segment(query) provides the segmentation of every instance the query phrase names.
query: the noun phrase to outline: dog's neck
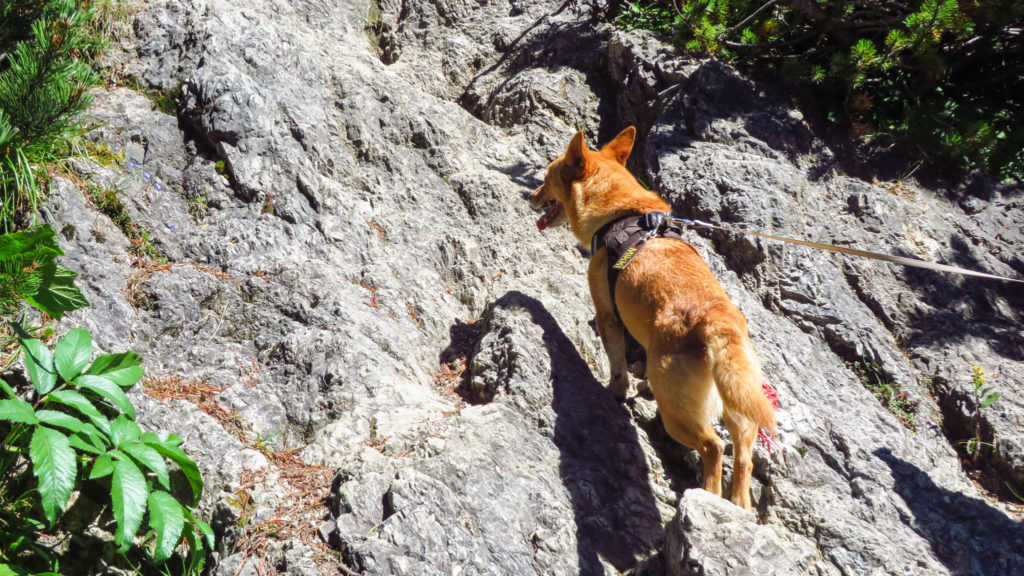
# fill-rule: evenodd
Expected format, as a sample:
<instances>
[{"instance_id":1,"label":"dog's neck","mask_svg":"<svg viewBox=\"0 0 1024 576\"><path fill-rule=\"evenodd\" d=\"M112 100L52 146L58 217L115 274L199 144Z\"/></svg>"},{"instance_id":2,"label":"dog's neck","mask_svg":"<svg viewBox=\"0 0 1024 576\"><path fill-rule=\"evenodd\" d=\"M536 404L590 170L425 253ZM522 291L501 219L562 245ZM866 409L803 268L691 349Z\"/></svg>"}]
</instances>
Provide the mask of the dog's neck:
<instances>
[{"instance_id":1,"label":"dog's neck","mask_svg":"<svg viewBox=\"0 0 1024 576\"><path fill-rule=\"evenodd\" d=\"M629 215L654 211L670 211L670 205L652 192L642 187L626 169L613 170L599 178L597 171L580 181L573 183L573 206L566 211L572 231L582 246L589 247L593 237L605 224Z\"/></svg>"}]
</instances>

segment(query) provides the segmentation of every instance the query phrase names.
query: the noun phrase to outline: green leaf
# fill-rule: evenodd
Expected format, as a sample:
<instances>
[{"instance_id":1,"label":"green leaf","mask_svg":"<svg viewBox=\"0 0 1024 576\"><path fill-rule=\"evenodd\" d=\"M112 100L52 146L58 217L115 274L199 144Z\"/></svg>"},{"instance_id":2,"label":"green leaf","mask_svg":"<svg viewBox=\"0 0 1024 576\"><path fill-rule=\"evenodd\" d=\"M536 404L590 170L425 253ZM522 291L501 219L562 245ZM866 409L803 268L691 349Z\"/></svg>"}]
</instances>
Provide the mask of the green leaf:
<instances>
[{"instance_id":1,"label":"green leaf","mask_svg":"<svg viewBox=\"0 0 1024 576\"><path fill-rule=\"evenodd\" d=\"M95 426L99 431L108 436L110 435L110 421L98 411L91 401L79 392L72 390L61 390L48 394L45 400L52 400L76 409L88 418Z\"/></svg>"},{"instance_id":2,"label":"green leaf","mask_svg":"<svg viewBox=\"0 0 1024 576\"><path fill-rule=\"evenodd\" d=\"M68 439L63 433L50 428L39 427L34 431L29 448L29 455L32 462L33 474L38 480L38 490L45 517L50 525L52 526L69 501L77 472L77 463L74 452L70 446Z\"/></svg>"},{"instance_id":3,"label":"green leaf","mask_svg":"<svg viewBox=\"0 0 1024 576\"><path fill-rule=\"evenodd\" d=\"M37 262L57 257L64 254L56 240L56 233L47 225L38 225L19 232L4 234L0 237L0 262L20 258L27 258Z\"/></svg>"},{"instance_id":4,"label":"green leaf","mask_svg":"<svg viewBox=\"0 0 1024 576\"><path fill-rule=\"evenodd\" d=\"M141 435L141 428L134 422L129 419L124 415L119 415L111 424L111 438L115 445L120 448L123 444L138 441Z\"/></svg>"},{"instance_id":5,"label":"green leaf","mask_svg":"<svg viewBox=\"0 0 1024 576\"><path fill-rule=\"evenodd\" d=\"M983 409L988 407L999 399L1000 395L998 392L992 392L983 398L980 404L980 408Z\"/></svg>"},{"instance_id":6,"label":"green leaf","mask_svg":"<svg viewBox=\"0 0 1024 576\"><path fill-rule=\"evenodd\" d=\"M213 550L215 546L215 536L212 527L208 524L195 518L191 513L187 507L184 511L188 521L200 529L201 534L208 550Z\"/></svg>"},{"instance_id":7,"label":"green leaf","mask_svg":"<svg viewBox=\"0 0 1024 576\"><path fill-rule=\"evenodd\" d=\"M53 426L65 429L73 433L80 431L87 425L79 419L64 412L53 410L42 409L36 412L36 416L40 422Z\"/></svg>"},{"instance_id":8,"label":"green leaf","mask_svg":"<svg viewBox=\"0 0 1024 576\"><path fill-rule=\"evenodd\" d=\"M143 440L148 445L155 449L163 456L175 462L184 474L189 483L192 490L193 498L192 504L198 503L202 495L203 483L198 467L194 461L187 456L187 454L175 445L164 442L150 442Z\"/></svg>"},{"instance_id":9,"label":"green leaf","mask_svg":"<svg viewBox=\"0 0 1024 576\"><path fill-rule=\"evenodd\" d=\"M54 353L56 368L58 372L65 381L69 382L75 379L88 365L92 355L92 345L91 334L86 330L77 328L72 330L55 346Z\"/></svg>"},{"instance_id":10,"label":"green leaf","mask_svg":"<svg viewBox=\"0 0 1024 576\"><path fill-rule=\"evenodd\" d=\"M115 541L121 553L125 552L133 543L135 535L141 525L146 506L148 491L144 475L134 463L128 458L115 459L111 489L112 509L117 526L115 532Z\"/></svg>"},{"instance_id":11,"label":"green leaf","mask_svg":"<svg viewBox=\"0 0 1024 576\"><path fill-rule=\"evenodd\" d=\"M90 304L74 283L77 273L63 266L58 265L52 261L40 267L39 271L42 275L42 284L34 296L27 297L26 301L54 319L60 320L63 313L85 307Z\"/></svg>"},{"instance_id":12,"label":"green leaf","mask_svg":"<svg viewBox=\"0 0 1024 576\"><path fill-rule=\"evenodd\" d=\"M968 440L966 447L967 452L971 454L975 454L978 448L979 442L979 438L975 437Z\"/></svg>"},{"instance_id":13,"label":"green leaf","mask_svg":"<svg viewBox=\"0 0 1024 576\"><path fill-rule=\"evenodd\" d=\"M192 518L192 521L200 528L207 550L213 550L215 546L215 535L211 526L204 521Z\"/></svg>"},{"instance_id":14,"label":"green leaf","mask_svg":"<svg viewBox=\"0 0 1024 576\"><path fill-rule=\"evenodd\" d=\"M10 398L15 398L18 396L11 387L0 377L0 388L7 393Z\"/></svg>"},{"instance_id":15,"label":"green leaf","mask_svg":"<svg viewBox=\"0 0 1024 576\"><path fill-rule=\"evenodd\" d=\"M74 380L74 384L83 389L88 390L106 399L123 412L130 418L134 419L135 415L135 411L133 406L123 390L117 385L111 381L101 376L83 374Z\"/></svg>"},{"instance_id":16,"label":"green leaf","mask_svg":"<svg viewBox=\"0 0 1024 576\"><path fill-rule=\"evenodd\" d=\"M157 535L153 556L154 561L159 564L165 561L170 557L181 538L185 522L185 518L182 506L172 495L159 490L152 492L149 496L149 524L156 531Z\"/></svg>"},{"instance_id":17,"label":"green leaf","mask_svg":"<svg viewBox=\"0 0 1024 576\"><path fill-rule=\"evenodd\" d=\"M157 450L141 442L135 441L120 444L120 449L134 459L137 463L150 470L155 474L160 485L164 488L170 490L170 483L168 470L163 458Z\"/></svg>"},{"instance_id":18,"label":"green leaf","mask_svg":"<svg viewBox=\"0 0 1024 576\"><path fill-rule=\"evenodd\" d=\"M76 433L70 437L69 441L72 446L84 452L95 454L101 454L107 450L109 443L109 437L99 432L95 427L90 424L84 424L82 430Z\"/></svg>"},{"instance_id":19,"label":"green leaf","mask_svg":"<svg viewBox=\"0 0 1024 576\"><path fill-rule=\"evenodd\" d=\"M0 400L0 420L28 424L37 424L39 420L32 405L24 400L16 399Z\"/></svg>"},{"instance_id":20,"label":"green leaf","mask_svg":"<svg viewBox=\"0 0 1024 576\"><path fill-rule=\"evenodd\" d=\"M103 355L97 358L87 370L87 374L101 376L124 388L130 387L138 382L145 371L140 364L140 357L132 351L123 353Z\"/></svg>"},{"instance_id":21,"label":"green leaf","mask_svg":"<svg viewBox=\"0 0 1024 576\"><path fill-rule=\"evenodd\" d=\"M113 455L118 452L116 450L102 454L95 459L89 474L89 479L97 479L105 477L112 474L114 471L114 464Z\"/></svg>"},{"instance_id":22,"label":"green leaf","mask_svg":"<svg viewBox=\"0 0 1024 576\"><path fill-rule=\"evenodd\" d=\"M50 351L43 343L36 339L26 339L21 341L22 346L25 352L25 363L28 374L37 392L41 395L49 393L56 386L57 376L53 366L53 357Z\"/></svg>"},{"instance_id":23,"label":"green leaf","mask_svg":"<svg viewBox=\"0 0 1024 576\"><path fill-rule=\"evenodd\" d=\"M148 444L165 444L174 447L180 446L184 440L175 434L167 433L156 434L151 432L144 432L141 437L142 441Z\"/></svg>"},{"instance_id":24,"label":"green leaf","mask_svg":"<svg viewBox=\"0 0 1024 576\"><path fill-rule=\"evenodd\" d=\"M95 455L101 454L103 450L95 446L94 442L91 442L81 435L76 434L69 437L69 443L71 446L79 451Z\"/></svg>"},{"instance_id":25,"label":"green leaf","mask_svg":"<svg viewBox=\"0 0 1024 576\"><path fill-rule=\"evenodd\" d=\"M185 512L191 523L185 525L183 531L183 539L187 542L190 552L185 574L200 574L204 568L207 554L207 550L204 546L204 541L198 538L193 527L194 521L186 508Z\"/></svg>"}]
</instances>

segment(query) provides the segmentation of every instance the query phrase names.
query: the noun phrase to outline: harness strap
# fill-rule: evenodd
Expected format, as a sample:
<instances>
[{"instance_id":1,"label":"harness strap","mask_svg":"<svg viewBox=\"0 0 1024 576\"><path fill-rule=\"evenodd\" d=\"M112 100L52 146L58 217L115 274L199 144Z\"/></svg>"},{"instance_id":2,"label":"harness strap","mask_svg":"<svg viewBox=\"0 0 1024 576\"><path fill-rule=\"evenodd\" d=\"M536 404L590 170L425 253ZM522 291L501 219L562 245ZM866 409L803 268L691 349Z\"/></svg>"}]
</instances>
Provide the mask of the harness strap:
<instances>
[{"instance_id":1,"label":"harness strap","mask_svg":"<svg viewBox=\"0 0 1024 576\"><path fill-rule=\"evenodd\" d=\"M601 246L607 247L608 267L608 280L613 308L617 319L622 323L621 317L615 302L615 293L618 276L633 260L643 248L648 240L655 238L673 238L682 240L683 225L673 221L669 213L656 211L625 216L604 225L592 238L591 251L593 255Z\"/></svg>"}]
</instances>

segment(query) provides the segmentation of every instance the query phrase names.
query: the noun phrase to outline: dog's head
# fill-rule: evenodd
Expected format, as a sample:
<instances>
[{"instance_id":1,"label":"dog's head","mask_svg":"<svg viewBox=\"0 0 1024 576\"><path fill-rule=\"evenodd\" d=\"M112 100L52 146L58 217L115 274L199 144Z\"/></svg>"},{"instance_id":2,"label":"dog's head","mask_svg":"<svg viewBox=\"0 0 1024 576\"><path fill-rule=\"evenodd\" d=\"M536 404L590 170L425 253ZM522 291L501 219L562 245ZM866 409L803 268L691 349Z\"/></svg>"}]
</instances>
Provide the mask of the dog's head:
<instances>
[{"instance_id":1,"label":"dog's head","mask_svg":"<svg viewBox=\"0 0 1024 576\"><path fill-rule=\"evenodd\" d=\"M600 151L591 151L587 149L584 139L584 134L581 130L573 137L565 153L550 164L546 170L544 183L531 194L530 199L531 206L535 209L545 209L544 213L537 221L537 227L541 230L573 221L583 207L587 195L583 193L584 184L601 168L602 164L613 163L620 167L624 166L633 146L636 134L635 128L631 126L622 131L615 139L607 144Z\"/></svg>"}]
</instances>

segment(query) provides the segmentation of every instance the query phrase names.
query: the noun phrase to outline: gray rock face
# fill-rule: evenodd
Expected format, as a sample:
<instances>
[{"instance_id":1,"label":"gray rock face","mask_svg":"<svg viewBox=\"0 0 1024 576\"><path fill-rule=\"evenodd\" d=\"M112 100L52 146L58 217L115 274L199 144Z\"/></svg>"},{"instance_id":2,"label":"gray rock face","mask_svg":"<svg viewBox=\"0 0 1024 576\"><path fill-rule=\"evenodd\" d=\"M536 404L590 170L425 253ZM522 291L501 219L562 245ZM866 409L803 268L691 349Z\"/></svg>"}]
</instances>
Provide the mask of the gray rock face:
<instances>
[{"instance_id":1,"label":"gray rock face","mask_svg":"<svg viewBox=\"0 0 1024 576\"><path fill-rule=\"evenodd\" d=\"M673 514L667 503L673 497L663 482L651 481L650 469L661 469L641 430L636 429L627 410L607 394L552 315L539 300L513 290L489 306L480 322L481 339L470 368L473 382L486 381L487 403L467 405L438 425L421 450L426 458L392 460L369 448L341 468L330 530L351 565L368 573L447 573L465 569L474 573L602 573L633 568L657 552L664 539L663 522ZM376 527L373 537L352 538L352 534L364 534Z\"/></svg>"},{"instance_id":2,"label":"gray rock face","mask_svg":"<svg viewBox=\"0 0 1024 576\"><path fill-rule=\"evenodd\" d=\"M723 499L699 489L686 491L680 502L679 514L669 525L665 554L680 561L671 563L668 574L675 576L698 574L705 576L772 575L812 575L839 574L835 567L823 561L813 542L771 524L757 524L754 514L731 505Z\"/></svg>"},{"instance_id":3,"label":"gray rock face","mask_svg":"<svg viewBox=\"0 0 1024 576\"><path fill-rule=\"evenodd\" d=\"M597 7L543 0L513 2L259 0L152 0L139 8L124 68L152 88L182 89L175 118L126 88L99 92L91 114L104 124L88 135L126 158L118 167L79 163L89 181L118 192L128 214L168 261L146 260L118 228L66 182L58 184L47 210L93 307L69 315L64 326L86 325L105 352L130 348L143 354L152 387L169 378L215 390L209 402L131 392L145 427L180 433L208 479L202 510L223 535L216 574L257 574L262 564L298 574L347 570L368 574L1012 574L1024 571L1024 529L965 476L955 446L979 431L1000 447L987 476L1017 482L1024 473L1024 335L1020 330L1024 293L1007 285L902 269L729 234L692 233L695 244L746 315L769 382L779 389L782 454L758 451L755 461L756 518L686 489L697 485L695 458L665 436L652 401L640 394L619 405L602 387L608 376L585 280L586 263L567 231L536 232L525 197L576 129L585 129L593 146L633 123L642 131L629 166L671 202L678 214L760 231L897 253L1021 276L1024 210L1019 190L970 181L960 190L899 189L843 176L831 152L785 100L720 63L687 60L648 34L623 32L599 20ZM871 363L919 405L914 431L902 425L861 383L853 362ZM983 366L1000 400L982 411L971 391L971 364ZM252 541L270 521L295 527L279 540Z\"/></svg>"}]
</instances>

